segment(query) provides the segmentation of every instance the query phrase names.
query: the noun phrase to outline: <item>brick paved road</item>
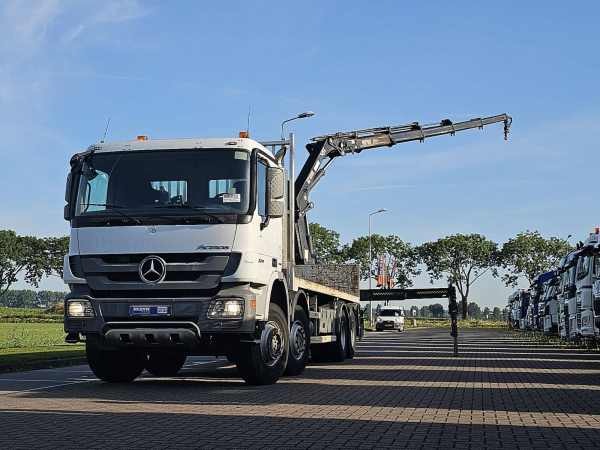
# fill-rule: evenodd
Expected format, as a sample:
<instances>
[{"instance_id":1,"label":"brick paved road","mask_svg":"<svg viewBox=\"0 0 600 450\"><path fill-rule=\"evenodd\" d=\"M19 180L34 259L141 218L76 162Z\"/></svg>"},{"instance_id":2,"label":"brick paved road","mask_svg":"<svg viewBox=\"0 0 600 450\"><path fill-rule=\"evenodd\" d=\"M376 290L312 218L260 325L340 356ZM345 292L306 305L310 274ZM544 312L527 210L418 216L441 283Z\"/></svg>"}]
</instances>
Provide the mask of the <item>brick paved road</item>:
<instances>
[{"instance_id":1,"label":"brick paved road","mask_svg":"<svg viewBox=\"0 0 600 450\"><path fill-rule=\"evenodd\" d=\"M239 380L234 369L225 362L207 363L206 359L194 359L178 378L163 379L146 377L129 385L111 385L94 380L85 366L3 375L0 379L0 448L150 448L183 447L329 448L382 447L528 448L535 447L569 448L600 447L600 356L579 350L558 349L548 346L531 347L513 341L502 332L489 330L461 330L461 358L450 357L451 345L447 330L413 330L403 334L392 332L367 334L356 360L342 364L314 364L300 377L283 379L276 386L248 387Z\"/></svg>"}]
</instances>

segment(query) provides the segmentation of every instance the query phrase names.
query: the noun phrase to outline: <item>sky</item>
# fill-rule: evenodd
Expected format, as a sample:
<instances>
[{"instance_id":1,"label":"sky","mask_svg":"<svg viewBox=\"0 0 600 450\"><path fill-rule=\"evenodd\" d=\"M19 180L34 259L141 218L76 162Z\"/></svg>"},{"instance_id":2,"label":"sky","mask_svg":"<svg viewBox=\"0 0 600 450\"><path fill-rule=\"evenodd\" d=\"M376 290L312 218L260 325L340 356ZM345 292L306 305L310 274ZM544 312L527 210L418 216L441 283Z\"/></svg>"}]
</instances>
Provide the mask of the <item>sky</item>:
<instances>
[{"instance_id":1,"label":"sky","mask_svg":"<svg viewBox=\"0 0 600 450\"><path fill-rule=\"evenodd\" d=\"M507 112L514 118L510 140L503 141L501 125L340 158L332 166L311 197L316 206L309 218L339 232L344 243L367 233L368 213L381 207L390 210L373 218L373 232L397 235L415 245L455 233L480 233L501 244L522 230L538 230L544 235L583 239L600 220L594 198L600 130L600 58L600 2L579 2L577 7L559 1L506 2L287 1L221 2L109 0L98 2L82 0L1 1L0 12L0 228L43 237L68 234L68 224L61 218L69 156L100 140L109 117L108 140L128 140L142 133L154 137L229 137L246 128L247 114L251 108L251 136L257 139L277 138L281 121L307 109L317 112L313 118L291 123L303 157L303 145L312 136L339 131L412 122L433 123L447 117L455 121ZM482 305L503 305L511 290L489 276L474 284L472 298ZM59 279L44 280L42 288L65 289ZM430 286L426 276L415 281L418 286Z\"/></svg>"}]
</instances>

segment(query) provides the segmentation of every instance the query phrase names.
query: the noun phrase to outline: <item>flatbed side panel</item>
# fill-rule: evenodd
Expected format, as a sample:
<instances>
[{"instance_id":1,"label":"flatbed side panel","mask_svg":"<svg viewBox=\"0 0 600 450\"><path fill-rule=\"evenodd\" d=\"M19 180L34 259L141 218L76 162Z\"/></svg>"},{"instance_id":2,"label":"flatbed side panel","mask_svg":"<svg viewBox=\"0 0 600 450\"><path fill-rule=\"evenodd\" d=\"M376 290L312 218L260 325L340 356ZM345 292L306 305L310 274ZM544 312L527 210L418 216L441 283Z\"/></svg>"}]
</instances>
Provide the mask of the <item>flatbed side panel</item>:
<instances>
[{"instance_id":1,"label":"flatbed side panel","mask_svg":"<svg viewBox=\"0 0 600 450\"><path fill-rule=\"evenodd\" d=\"M356 295L352 295L334 288L330 287L317 283L297 277L294 277L294 283L295 289L302 289L313 292L323 294L329 296L334 297L354 303L360 303L360 297Z\"/></svg>"},{"instance_id":2,"label":"flatbed side panel","mask_svg":"<svg viewBox=\"0 0 600 450\"><path fill-rule=\"evenodd\" d=\"M351 264L312 264L308 265L295 265L295 276L301 279L343 292L353 297L359 297L360 293L359 288L359 266Z\"/></svg>"}]
</instances>

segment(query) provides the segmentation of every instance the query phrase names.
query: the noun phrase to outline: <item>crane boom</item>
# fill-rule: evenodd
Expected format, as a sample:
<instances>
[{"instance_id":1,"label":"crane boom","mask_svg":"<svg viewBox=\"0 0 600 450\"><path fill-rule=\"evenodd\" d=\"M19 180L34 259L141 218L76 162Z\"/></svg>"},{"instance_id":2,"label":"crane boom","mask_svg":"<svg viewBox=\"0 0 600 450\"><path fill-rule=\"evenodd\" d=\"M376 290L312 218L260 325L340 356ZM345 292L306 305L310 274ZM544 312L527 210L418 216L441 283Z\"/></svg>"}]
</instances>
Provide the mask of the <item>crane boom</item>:
<instances>
[{"instance_id":1,"label":"crane boom","mask_svg":"<svg viewBox=\"0 0 600 450\"><path fill-rule=\"evenodd\" d=\"M306 146L309 156L301 169L295 182L296 206L295 216L296 238L296 263L301 264L309 264L314 263L314 258L306 214L313 206L308 197L310 193L325 173L326 169L335 158L351 153L359 153L364 150L390 146L411 141L422 141L431 137L445 135L454 135L456 132L476 128L482 128L487 125L504 122L504 138L507 139L512 120L506 113L494 116L471 119L466 121L454 123L448 119L444 119L440 123L422 125L417 122L404 125L364 129L347 132L341 132L312 138L310 143Z\"/></svg>"}]
</instances>

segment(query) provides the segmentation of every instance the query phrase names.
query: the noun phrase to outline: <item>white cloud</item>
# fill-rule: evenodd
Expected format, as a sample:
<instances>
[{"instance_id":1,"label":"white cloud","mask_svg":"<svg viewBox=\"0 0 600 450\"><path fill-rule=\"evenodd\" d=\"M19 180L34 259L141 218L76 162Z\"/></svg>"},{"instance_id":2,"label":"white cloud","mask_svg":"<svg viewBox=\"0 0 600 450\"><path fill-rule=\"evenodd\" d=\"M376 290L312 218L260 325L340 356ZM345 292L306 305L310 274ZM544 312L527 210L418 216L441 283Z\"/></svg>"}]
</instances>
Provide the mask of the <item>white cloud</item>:
<instances>
[{"instance_id":1,"label":"white cloud","mask_svg":"<svg viewBox=\"0 0 600 450\"><path fill-rule=\"evenodd\" d=\"M27 54L36 49L42 44L47 35L49 28L61 13L63 6L58 0L43 0L35 2L24 2L16 0L9 0L4 2L0 12L0 38L2 51L19 55Z\"/></svg>"},{"instance_id":2,"label":"white cloud","mask_svg":"<svg viewBox=\"0 0 600 450\"><path fill-rule=\"evenodd\" d=\"M148 9L142 6L138 0L114 0L100 3L93 3L94 7L90 9L90 13L80 18L80 22L75 24L62 36L61 41L68 44L78 39L84 32L88 32L93 28L97 26L111 24L117 24L142 18L149 13Z\"/></svg>"}]
</instances>

